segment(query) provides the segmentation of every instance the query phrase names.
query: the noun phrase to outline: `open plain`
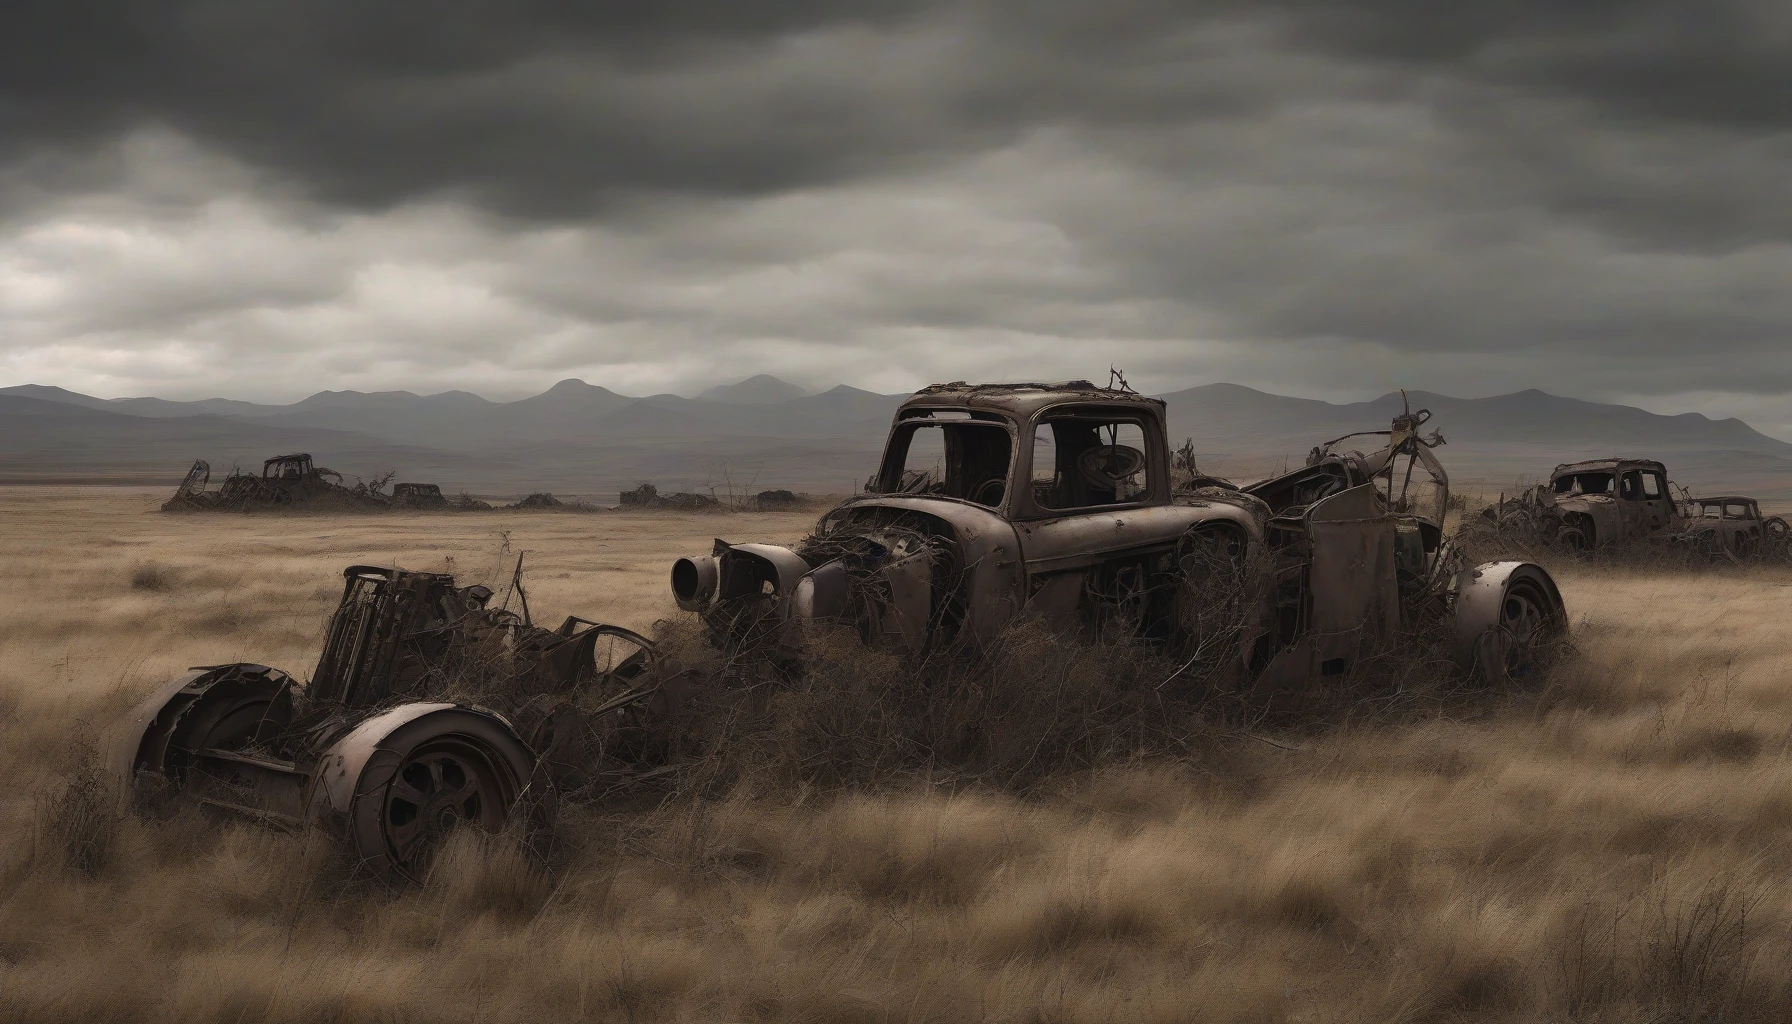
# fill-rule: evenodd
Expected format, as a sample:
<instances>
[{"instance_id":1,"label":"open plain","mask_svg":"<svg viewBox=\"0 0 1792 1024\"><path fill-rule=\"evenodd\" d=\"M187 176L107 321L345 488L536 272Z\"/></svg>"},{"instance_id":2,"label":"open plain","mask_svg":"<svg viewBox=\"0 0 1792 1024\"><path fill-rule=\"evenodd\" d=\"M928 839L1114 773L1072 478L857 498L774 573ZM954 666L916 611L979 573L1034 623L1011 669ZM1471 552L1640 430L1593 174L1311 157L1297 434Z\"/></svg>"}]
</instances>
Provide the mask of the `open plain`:
<instances>
[{"instance_id":1,"label":"open plain","mask_svg":"<svg viewBox=\"0 0 1792 1024\"><path fill-rule=\"evenodd\" d=\"M0 488L0 835L0 1016L14 1020L120 1021L963 1020L1067 1021L1792 1020L1792 616L1792 569L1759 567L1701 571L1553 564L1573 617L1574 651L1518 693L1367 691L1326 717L1270 724L1216 714L1187 722L1189 755L1123 750L1021 787L912 773L867 787L803 785L564 810L547 857L467 836L444 853L427 885L396 894L357 877L329 836L278 833L193 812L114 818L92 754L130 698L190 665L249 659L308 673L347 563L442 569L501 588L519 551L537 618L578 614L643 629L675 616L664 574L673 556L707 549L711 539L787 541L803 534L814 514L528 513L178 516L154 511L164 493L112 488Z\"/></svg>"}]
</instances>

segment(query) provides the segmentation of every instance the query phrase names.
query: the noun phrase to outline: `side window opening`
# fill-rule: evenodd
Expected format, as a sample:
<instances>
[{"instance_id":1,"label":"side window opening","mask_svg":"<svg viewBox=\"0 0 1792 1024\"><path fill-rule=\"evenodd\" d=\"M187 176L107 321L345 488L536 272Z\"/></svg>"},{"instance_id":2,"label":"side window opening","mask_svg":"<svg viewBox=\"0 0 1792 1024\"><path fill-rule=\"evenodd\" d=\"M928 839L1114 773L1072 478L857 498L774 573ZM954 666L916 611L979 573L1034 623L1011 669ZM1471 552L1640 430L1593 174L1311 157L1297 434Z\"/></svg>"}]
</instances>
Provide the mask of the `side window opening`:
<instances>
[{"instance_id":1,"label":"side window opening","mask_svg":"<svg viewBox=\"0 0 1792 1024\"><path fill-rule=\"evenodd\" d=\"M1088 417L1070 417L1044 421L1035 428L1032 485L1036 503L1045 509L1059 510L1138 502L1150 490L1148 449L1143 425L1134 421Z\"/></svg>"},{"instance_id":2,"label":"side window opening","mask_svg":"<svg viewBox=\"0 0 1792 1024\"><path fill-rule=\"evenodd\" d=\"M1652 472L1642 473L1641 480L1643 497L1648 500L1659 500L1665 492L1660 474Z\"/></svg>"},{"instance_id":3,"label":"side window opening","mask_svg":"<svg viewBox=\"0 0 1792 1024\"><path fill-rule=\"evenodd\" d=\"M1640 500L1642 496L1642 474L1637 471L1630 471L1622 474L1619 495L1626 500Z\"/></svg>"}]
</instances>

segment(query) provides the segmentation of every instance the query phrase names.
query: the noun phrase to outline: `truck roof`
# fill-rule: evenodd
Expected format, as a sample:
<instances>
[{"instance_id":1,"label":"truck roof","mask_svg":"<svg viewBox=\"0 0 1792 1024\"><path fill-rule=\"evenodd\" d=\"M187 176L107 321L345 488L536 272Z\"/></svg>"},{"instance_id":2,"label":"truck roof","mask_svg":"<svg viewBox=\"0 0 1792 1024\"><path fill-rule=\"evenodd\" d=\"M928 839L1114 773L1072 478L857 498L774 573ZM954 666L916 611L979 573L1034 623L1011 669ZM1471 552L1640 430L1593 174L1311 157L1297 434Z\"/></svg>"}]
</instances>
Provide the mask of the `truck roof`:
<instances>
[{"instance_id":1,"label":"truck roof","mask_svg":"<svg viewBox=\"0 0 1792 1024\"><path fill-rule=\"evenodd\" d=\"M928 386L916 392L902 403L897 414L899 419L911 409L940 408L988 409L1026 418L1044 408L1067 402L1093 402L1141 406L1162 413L1166 405L1161 399L1149 398L1127 389L1097 386L1085 380L1055 383L1018 383L970 384L962 381Z\"/></svg>"},{"instance_id":2,"label":"truck roof","mask_svg":"<svg viewBox=\"0 0 1792 1024\"><path fill-rule=\"evenodd\" d=\"M1661 469L1665 472L1665 467L1660 461L1638 458L1612 457L1558 465L1552 473L1552 478L1566 474L1607 470L1614 470L1630 467Z\"/></svg>"}]
</instances>

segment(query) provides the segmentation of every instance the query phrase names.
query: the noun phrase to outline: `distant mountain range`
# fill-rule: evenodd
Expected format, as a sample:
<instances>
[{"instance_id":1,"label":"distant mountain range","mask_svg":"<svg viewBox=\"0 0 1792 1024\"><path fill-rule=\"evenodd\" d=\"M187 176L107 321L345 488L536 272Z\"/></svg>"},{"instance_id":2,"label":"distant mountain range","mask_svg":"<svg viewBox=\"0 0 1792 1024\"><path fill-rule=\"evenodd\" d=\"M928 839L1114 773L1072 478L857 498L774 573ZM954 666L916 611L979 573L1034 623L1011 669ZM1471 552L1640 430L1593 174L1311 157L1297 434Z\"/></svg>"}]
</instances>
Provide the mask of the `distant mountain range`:
<instances>
[{"instance_id":1,"label":"distant mountain range","mask_svg":"<svg viewBox=\"0 0 1792 1024\"><path fill-rule=\"evenodd\" d=\"M537 396L500 404L460 390L424 396L406 392L325 391L287 406L226 400L100 399L55 387L27 385L0 389L0 483L84 481L175 484L195 457L207 459L220 478L233 464L251 468L270 456L303 450L353 479L396 469L400 479L436 482L449 492L508 495L543 489L613 502L616 491L648 480L673 489L755 490L780 487L824 493L848 492L871 472L899 396L840 386L814 395L775 377L762 375L686 398L668 394L632 397L578 380L565 380ZM1696 489L1744 491L1769 499L1792 499L1792 445L1761 434L1739 420L1653 414L1642 410L1530 392L1467 400L1416 391L1405 396L1414 408L1426 407L1450 444L1439 453L1457 484L1492 492L1545 474L1558 463L1610 454L1649 455L1667 462L1675 479ZM1213 384L1166 394L1172 439L1192 438L1204 470L1249 481L1301 462L1310 446L1353 431L1383 429L1403 401L1398 392L1363 403L1339 404L1269 394L1237 385Z\"/></svg>"}]
</instances>

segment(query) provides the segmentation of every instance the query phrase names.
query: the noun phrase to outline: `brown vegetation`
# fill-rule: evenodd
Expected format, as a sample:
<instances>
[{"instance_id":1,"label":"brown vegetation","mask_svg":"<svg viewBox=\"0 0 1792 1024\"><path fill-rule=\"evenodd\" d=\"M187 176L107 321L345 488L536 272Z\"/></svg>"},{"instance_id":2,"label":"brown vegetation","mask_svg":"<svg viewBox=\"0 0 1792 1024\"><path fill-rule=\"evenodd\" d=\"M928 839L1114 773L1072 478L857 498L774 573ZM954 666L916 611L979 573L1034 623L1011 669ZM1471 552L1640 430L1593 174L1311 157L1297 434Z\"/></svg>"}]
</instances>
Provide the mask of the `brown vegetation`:
<instances>
[{"instance_id":1,"label":"brown vegetation","mask_svg":"<svg viewBox=\"0 0 1792 1024\"><path fill-rule=\"evenodd\" d=\"M545 619L573 611L642 628L672 613L662 574L672 554L707 542L712 519L671 515L234 517L205 524L145 514L159 495L0 489L11 600L0 606L0 828L17 839L0 847L0 1017L23 1020L340 1021L730 1020L1773 1021L1792 1018L1792 898L1783 887L1792 805L1785 570L1556 567L1577 626L1576 653L1521 694L1463 693L1421 672L1333 692L1317 712L1265 723L1210 700L1179 719L1154 711L1158 667L1148 655L1035 643L986 681L904 705L899 667L840 642L807 681L737 696L664 738L725 753L645 799L564 806L545 851L526 851L508 837L458 836L422 887L394 895L357 877L328 836L279 834L169 806L119 818L101 760L100 729L136 691L189 665L247 658L306 672L346 562L392 562L495 578L517 550L530 551L531 599ZM743 534L796 538L808 514L744 517Z\"/></svg>"}]
</instances>

